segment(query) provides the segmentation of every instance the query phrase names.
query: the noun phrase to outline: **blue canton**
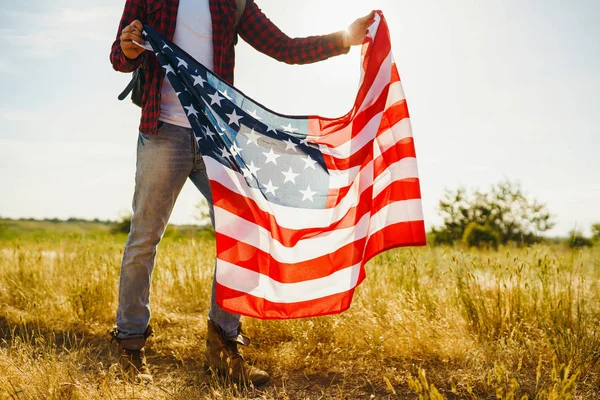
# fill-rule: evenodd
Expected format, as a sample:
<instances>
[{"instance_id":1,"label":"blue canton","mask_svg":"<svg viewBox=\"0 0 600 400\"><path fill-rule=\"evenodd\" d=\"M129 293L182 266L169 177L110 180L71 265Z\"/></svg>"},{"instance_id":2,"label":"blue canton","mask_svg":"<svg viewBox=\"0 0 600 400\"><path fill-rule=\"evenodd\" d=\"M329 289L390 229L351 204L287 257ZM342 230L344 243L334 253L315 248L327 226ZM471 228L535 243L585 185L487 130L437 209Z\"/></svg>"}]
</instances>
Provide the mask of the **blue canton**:
<instances>
[{"instance_id":1,"label":"blue canton","mask_svg":"<svg viewBox=\"0 0 600 400\"><path fill-rule=\"evenodd\" d=\"M308 117L291 117L275 113L256 102L228 84L195 60L173 43L167 41L150 27L144 26L144 37L152 47L170 82L176 92L190 123L203 156L213 158L228 168L242 174L248 186L259 190L263 197L272 203L295 208L325 208L330 179L323 157L317 145L306 140L308 132Z\"/></svg>"}]
</instances>

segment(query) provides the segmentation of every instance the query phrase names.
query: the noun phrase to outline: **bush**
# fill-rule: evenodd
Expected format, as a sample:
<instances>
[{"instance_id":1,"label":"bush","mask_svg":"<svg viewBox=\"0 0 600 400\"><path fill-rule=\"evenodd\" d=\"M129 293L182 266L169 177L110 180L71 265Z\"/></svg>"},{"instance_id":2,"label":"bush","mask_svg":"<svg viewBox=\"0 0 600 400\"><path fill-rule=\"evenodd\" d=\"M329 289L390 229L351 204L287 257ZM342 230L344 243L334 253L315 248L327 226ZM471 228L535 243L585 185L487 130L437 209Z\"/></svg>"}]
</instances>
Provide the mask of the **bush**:
<instances>
[{"instance_id":1,"label":"bush","mask_svg":"<svg viewBox=\"0 0 600 400\"><path fill-rule=\"evenodd\" d=\"M574 230L574 231L569 232L569 247L573 248L590 247L593 245L593 241L590 239L585 237L582 232Z\"/></svg>"},{"instance_id":2,"label":"bush","mask_svg":"<svg viewBox=\"0 0 600 400\"><path fill-rule=\"evenodd\" d=\"M592 241L595 243L600 243L600 223L596 223L591 226L592 235Z\"/></svg>"},{"instance_id":3,"label":"bush","mask_svg":"<svg viewBox=\"0 0 600 400\"><path fill-rule=\"evenodd\" d=\"M123 216L119 221L115 222L111 228L110 232L113 234L121 234L119 233L127 234L129 233L131 224L131 220L132 216L129 214L130 215Z\"/></svg>"},{"instance_id":4,"label":"bush","mask_svg":"<svg viewBox=\"0 0 600 400\"><path fill-rule=\"evenodd\" d=\"M501 235L491 227L486 225L481 225L476 222L472 222L467 225L462 238L462 242L469 247L475 247L479 248L484 247L491 247L496 249L501 241Z\"/></svg>"},{"instance_id":5,"label":"bush","mask_svg":"<svg viewBox=\"0 0 600 400\"><path fill-rule=\"evenodd\" d=\"M533 199L526 197L518 184L505 181L492 186L488 192L476 190L471 193L467 192L464 188L460 188L455 191L446 190L445 196L439 203L439 210L444 222L443 226L432 229L431 233L434 235L434 244L452 244L463 239L468 225L474 222L483 227L488 227L500 237L499 243L505 244L509 242L520 244L530 244L540 241L540 233L552 228L551 214L546 210L546 206Z\"/></svg>"}]
</instances>

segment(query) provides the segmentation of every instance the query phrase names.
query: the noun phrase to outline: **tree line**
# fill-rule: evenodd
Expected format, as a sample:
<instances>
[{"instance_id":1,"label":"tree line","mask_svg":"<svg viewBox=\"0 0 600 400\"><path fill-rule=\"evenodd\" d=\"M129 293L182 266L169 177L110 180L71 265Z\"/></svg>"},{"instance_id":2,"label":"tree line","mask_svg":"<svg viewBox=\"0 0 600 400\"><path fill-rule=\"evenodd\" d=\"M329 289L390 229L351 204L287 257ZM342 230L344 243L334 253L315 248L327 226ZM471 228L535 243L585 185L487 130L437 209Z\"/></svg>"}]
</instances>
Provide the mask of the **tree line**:
<instances>
[{"instance_id":1,"label":"tree line","mask_svg":"<svg viewBox=\"0 0 600 400\"><path fill-rule=\"evenodd\" d=\"M476 189L469 191L463 187L453 190L446 189L443 197L438 204L438 209L443 220L442 226L432 228L429 237L435 245L452 245L460 243L468 246L496 248L502 244L530 245L544 240L542 234L555 226L552 215L545 204L526 196L521 188L520 184L509 181L502 181L494 185L487 191ZM580 230L574 230L569 233L569 246L574 247L590 246L600 241L600 223L592 224L592 238L586 238Z\"/></svg>"}]
</instances>

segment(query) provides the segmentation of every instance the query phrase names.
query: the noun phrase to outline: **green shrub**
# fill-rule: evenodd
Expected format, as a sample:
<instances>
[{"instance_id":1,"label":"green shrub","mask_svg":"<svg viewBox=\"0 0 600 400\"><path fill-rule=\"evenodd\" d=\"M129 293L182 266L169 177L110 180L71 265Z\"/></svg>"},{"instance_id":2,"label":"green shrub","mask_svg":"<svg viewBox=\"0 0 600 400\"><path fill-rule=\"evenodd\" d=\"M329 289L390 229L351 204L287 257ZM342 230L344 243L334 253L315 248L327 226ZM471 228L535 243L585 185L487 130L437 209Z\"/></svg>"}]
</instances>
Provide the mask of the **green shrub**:
<instances>
[{"instance_id":1,"label":"green shrub","mask_svg":"<svg viewBox=\"0 0 600 400\"><path fill-rule=\"evenodd\" d=\"M467 225L462 238L462 242L469 247L475 247L479 248L484 247L490 247L497 249L498 245L501 241L501 235L492 228L486 225L481 225L476 222L472 222Z\"/></svg>"},{"instance_id":2,"label":"green shrub","mask_svg":"<svg viewBox=\"0 0 600 400\"><path fill-rule=\"evenodd\" d=\"M586 238L581 231L573 231L569 232L569 247L573 248L590 247L594 244L593 243L592 239Z\"/></svg>"},{"instance_id":3,"label":"green shrub","mask_svg":"<svg viewBox=\"0 0 600 400\"><path fill-rule=\"evenodd\" d=\"M113 224L110 231L113 234L128 234L130 230L132 214L127 214L129 215L122 216L120 220L114 223Z\"/></svg>"}]
</instances>

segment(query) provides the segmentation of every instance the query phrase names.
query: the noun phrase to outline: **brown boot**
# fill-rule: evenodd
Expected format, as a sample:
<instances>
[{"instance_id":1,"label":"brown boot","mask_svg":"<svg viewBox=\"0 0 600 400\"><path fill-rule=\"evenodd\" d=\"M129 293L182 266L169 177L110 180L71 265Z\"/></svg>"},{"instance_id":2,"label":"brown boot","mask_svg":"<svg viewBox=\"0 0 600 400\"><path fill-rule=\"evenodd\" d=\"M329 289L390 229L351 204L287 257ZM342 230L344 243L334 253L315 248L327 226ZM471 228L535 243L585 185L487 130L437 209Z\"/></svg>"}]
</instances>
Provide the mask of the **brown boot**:
<instances>
[{"instance_id":1,"label":"brown boot","mask_svg":"<svg viewBox=\"0 0 600 400\"><path fill-rule=\"evenodd\" d=\"M115 327L111 334L113 339L118 343L118 362L125 380L136 383L150 383L153 379L146 361L144 346L147 338L153 334L152 328L149 325L143 337L127 339L119 339L117 336L118 332Z\"/></svg>"},{"instance_id":2,"label":"brown boot","mask_svg":"<svg viewBox=\"0 0 600 400\"><path fill-rule=\"evenodd\" d=\"M205 355L208 366L218 373L230 377L235 383L251 383L256 386L262 385L269 380L269 376L266 372L248 364L243 358L238 349L238 344L246 346L250 343L250 339L241 332L241 324L237 336L230 338L225 337L224 333L218 325L209 320L208 324Z\"/></svg>"}]
</instances>

